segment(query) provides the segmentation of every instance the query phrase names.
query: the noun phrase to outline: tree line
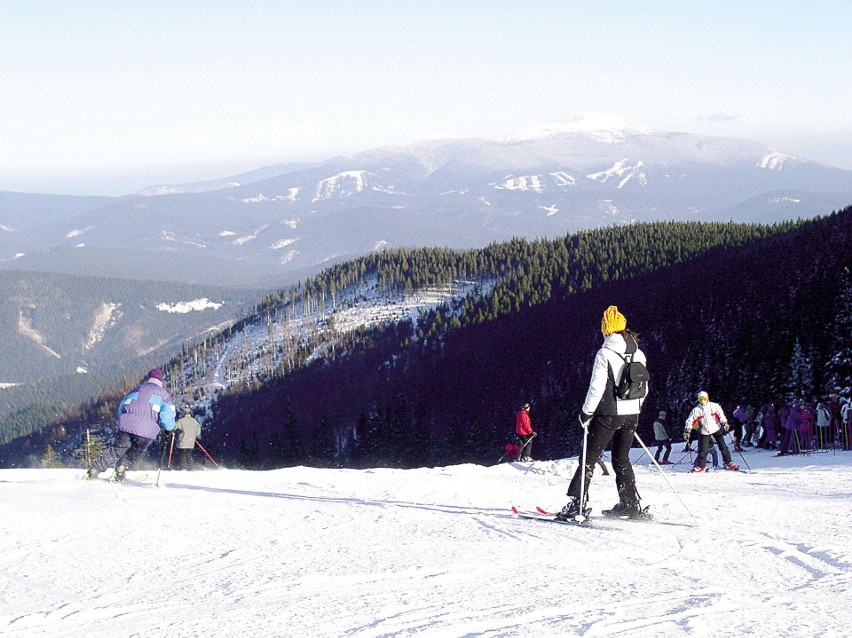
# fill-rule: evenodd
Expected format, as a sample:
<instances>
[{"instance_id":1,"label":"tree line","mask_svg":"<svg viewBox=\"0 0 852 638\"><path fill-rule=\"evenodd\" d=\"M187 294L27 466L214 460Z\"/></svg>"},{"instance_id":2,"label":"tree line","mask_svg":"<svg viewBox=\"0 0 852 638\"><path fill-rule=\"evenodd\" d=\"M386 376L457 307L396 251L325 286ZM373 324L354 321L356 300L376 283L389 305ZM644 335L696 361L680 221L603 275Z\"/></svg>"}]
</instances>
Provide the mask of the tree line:
<instances>
[{"instance_id":1,"label":"tree line","mask_svg":"<svg viewBox=\"0 0 852 638\"><path fill-rule=\"evenodd\" d=\"M685 412L698 389L707 388L719 401L755 400L794 392L794 348L804 348L813 371L809 393L832 391L840 379L828 363L849 345L837 337L840 328L824 318L843 306L849 287L842 274L849 263L845 242L850 230L850 209L820 219L772 226L686 223L645 224L577 233L553 242L515 241L487 248L472 258L486 268L476 275L505 273L489 295L466 300L459 312L440 307L415 324L397 324L370 331L352 342L350 356L316 363L258 387L240 388L217 399L211 436L223 455L249 467L270 467L307 462L320 465L412 467L418 465L496 460L512 432L514 414L523 402L531 401L542 434L536 446L544 455L561 456L576 450L578 433L573 425L587 385L592 358L601 340L598 329L602 309L614 303L624 310L632 327L643 334L655 381L641 427L649 435L648 416L663 408L675 415ZM419 275L424 282L457 275L458 255L447 253Z\"/></svg>"},{"instance_id":2,"label":"tree line","mask_svg":"<svg viewBox=\"0 0 852 638\"><path fill-rule=\"evenodd\" d=\"M346 295L374 284L388 297L427 286L469 280L491 283L486 292L424 314L417 322L405 321L334 337L317 331L307 342L273 344L277 363L261 375L251 374L214 398L204 445L225 462L255 469L295 464L408 467L462 462L495 462L513 433L514 414L524 401L532 402L538 456L561 456L574 452L579 438L573 424L587 384L592 357L600 342L598 327L603 308L614 303L627 315L632 328L643 334L643 346L649 357L654 385L641 427L649 434L646 418L660 408L676 414L686 409L699 386L723 402L789 392L795 365L812 367L810 392L821 391L842 377L839 354L848 348L824 313L850 314L848 284L842 274L849 261L843 239L849 236L850 209L821 218L773 225L685 222L664 222L585 231L550 240L515 240L466 251L436 248L387 250L333 266L299 285L264 296L251 313L220 333L203 336L163 365L174 391L197 387L209 373L210 358L247 328L335 307ZM122 396L118 386L83 409L72 409L69 423L96 422ZM333 356L309 357L334 338Z\"/></svg>"}]
</instances>

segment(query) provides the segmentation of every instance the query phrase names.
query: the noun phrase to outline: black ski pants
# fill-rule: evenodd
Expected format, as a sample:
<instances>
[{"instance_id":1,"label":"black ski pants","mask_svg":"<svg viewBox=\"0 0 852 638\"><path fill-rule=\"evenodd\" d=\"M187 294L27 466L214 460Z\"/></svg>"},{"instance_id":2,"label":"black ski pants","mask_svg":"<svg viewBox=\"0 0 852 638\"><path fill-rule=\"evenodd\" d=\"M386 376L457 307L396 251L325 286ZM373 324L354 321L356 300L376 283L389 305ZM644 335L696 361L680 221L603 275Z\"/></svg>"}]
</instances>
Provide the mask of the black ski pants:
<instances>
[{"instance_id":1,"label":"black ski pants","mask_svg":"<svg viewBox=\"0 0 852 638\"><path fill-rule=\"evenodd\" d=\"M616 477L616 484L621 502L628 506L637 505L639 500L635 484L635 477L629 455L638 421L638 415L624 415L618 416L596 415L589 426L585 458L585 500L588 500L589 488L595 466L607 445L612 441L611 461ZM578 465L566 495L580 499L581 469Z\"/></svg>"},{"instance_id":2,"label":"black ski pants","mask_svg":"<svg viewBox=\"0 0 852 638\"><path fill-rule=\"evenodd\" d=\"M179 468L182 470L191 470L195 469L193 455L193 448L178 448L178 456Z\"/></svg>"},{"instance_id":3,"label":"black ski pants","mask_svg":"<svg viewBox=\"0 0 852 638\"><path fill-rule=\"evenodd\" d=\"M522 458L531 457L532 455L532 435L522 435L518 434L519 443L519 447L518 460Z\"/></svg>"},{"instance_id":4,"label":"black ski pants","mask_svg":"<svg viewBox=\"0 0 852 638\"><path fill-rule=\"evenodd\" d=\"M137 435L119 431L116 436L115 442L104 450L100 457L93 461L92 466L100 472L104 471L109 467L123 465L127 468L132 468L135 462L143 456L153 440Z\"/></svg>"},{"instance_id":5,"label":"black ski pants","mask_svg":"<svg viewBox=\"0 0 852 638\"><path fill-rule=\"evenodd\" d=\"M712 434L702 434L700 451L697 466L704 468L706 465L707 454L711 448L711 438L715 441L722 455L723 460L726 465L732 463L732 459L731 454L725 440L725 431L721 429Z\"/></svg>"},{"instance_id":6,"label":"black ski pants","mask_svg":"<svg viewBox=\"0 0 852 638\"><path fill-rule=\"evenodd\" d=\"M663 440L656 440L657 447L655 455L655 460L659 463L661 459L660 458L663 449L665 449L665 453L662 460L664 462L668 461L671 453L672 447L671 442L668 438Z\"/></svg>"}]
</instances>

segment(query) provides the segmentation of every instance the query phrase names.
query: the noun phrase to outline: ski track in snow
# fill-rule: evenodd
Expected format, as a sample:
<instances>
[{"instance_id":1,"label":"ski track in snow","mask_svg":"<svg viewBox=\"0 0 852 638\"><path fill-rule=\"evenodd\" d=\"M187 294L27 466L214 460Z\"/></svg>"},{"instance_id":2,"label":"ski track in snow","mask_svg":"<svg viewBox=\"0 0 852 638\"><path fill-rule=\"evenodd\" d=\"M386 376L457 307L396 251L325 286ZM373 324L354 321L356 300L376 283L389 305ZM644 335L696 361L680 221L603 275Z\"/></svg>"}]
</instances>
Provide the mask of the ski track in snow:
<instances>
[{"instance_id":1,"label":"ski track in snow","mask_svg":"<svg viewBox=\"0 0 852 638\"><path fill-rule=\"evenodd\" d=\"M145 484L79 481L83 470L0 470L0 634L9 638L105 635L149 637L269 636L355 637L428 636L849 636L852 630L847 610L852 599L852 551L848 505L852 490L852 454L844 452L778 459L768 452L745 453L755 473L714 472L696 477L679 464L665 470L678 495L636 449L637 485L659 520L696 524L692 527L610 521L582 528L519 519L509 511L512 506L559 508L577 460L538 461L531 465L459 466L412 470L342 470L298 467L264 472L236 471L163 472L157 488L153 471ZM613 478L595 474L589 494L594 515L617 500Z\"/></svg>"}]
</instances>

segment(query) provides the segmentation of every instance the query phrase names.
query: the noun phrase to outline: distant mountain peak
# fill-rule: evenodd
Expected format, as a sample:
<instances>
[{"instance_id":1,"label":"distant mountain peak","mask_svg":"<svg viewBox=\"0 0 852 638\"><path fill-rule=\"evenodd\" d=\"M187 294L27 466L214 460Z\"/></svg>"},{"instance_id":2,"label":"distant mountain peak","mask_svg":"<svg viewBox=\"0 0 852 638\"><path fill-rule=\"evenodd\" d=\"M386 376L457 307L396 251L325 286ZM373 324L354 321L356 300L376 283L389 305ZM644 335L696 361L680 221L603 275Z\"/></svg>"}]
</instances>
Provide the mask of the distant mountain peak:
<instances>
[{"instance_id":1,"label":"distant mountain peak","mask_svg":"<svg viewBox=\"0 0 852 638\"><path fill-rule=\"evenodd\" d=\"M518 142L538 139L555 135L570 133L583 133L601 141L610 142L616 142L628 135L643 134L651 134L655 130L634 124L613 115L598 113L587 113L568 121L545 123L509 136L502 141Z\"/></svg>"}]
</instances>

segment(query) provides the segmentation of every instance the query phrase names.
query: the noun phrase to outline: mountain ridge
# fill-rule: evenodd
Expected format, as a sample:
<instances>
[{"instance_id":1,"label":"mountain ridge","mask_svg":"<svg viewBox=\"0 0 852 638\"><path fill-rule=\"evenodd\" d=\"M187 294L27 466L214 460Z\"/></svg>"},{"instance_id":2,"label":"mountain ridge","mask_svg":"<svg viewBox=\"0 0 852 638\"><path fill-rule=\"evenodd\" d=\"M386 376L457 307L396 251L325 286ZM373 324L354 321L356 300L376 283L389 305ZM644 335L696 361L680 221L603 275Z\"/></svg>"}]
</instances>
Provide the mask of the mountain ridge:
<instances>
[{"instance_id":1,"label":"mountain ridge","mask_svg":"<svg viewBox=\"0 0 852 638\"><path fill-rule=\"evenodd\" d=\"M87 202L87 209L57 210L39 224L33 223L45 201L34 196L28 209L19 195L13 210L3 204L9 199L0 192L0 269L45 268L41 254L58 248L90 251L76 259L96 267L98 251L117 248L147 261L156 278L216 283L224 279L249 284L321 269L337 260L357 257L383 247L438 246L465 249L518 237L555 237L582 229L646 221L679 220L765 222L811 217L852 204L852 172L799 159L757 142L628 127L616 130L563 130L506 141L477 138L429 139L402 146L385 146L316 163L275 165L246 174L252 182L223 178L219 183L236 183L213 191L198 185L184 188L150 187L161 195L131 195ZM52 269L80 271L68 254L54 253ZM156 255L170 255L171 273L158 264ZM61 198L52 200L50 205L61 209ZM192 264L211 264L205 280L205 269Z\"/></svg>"}]
</instances>

